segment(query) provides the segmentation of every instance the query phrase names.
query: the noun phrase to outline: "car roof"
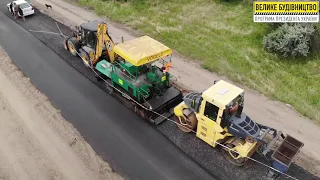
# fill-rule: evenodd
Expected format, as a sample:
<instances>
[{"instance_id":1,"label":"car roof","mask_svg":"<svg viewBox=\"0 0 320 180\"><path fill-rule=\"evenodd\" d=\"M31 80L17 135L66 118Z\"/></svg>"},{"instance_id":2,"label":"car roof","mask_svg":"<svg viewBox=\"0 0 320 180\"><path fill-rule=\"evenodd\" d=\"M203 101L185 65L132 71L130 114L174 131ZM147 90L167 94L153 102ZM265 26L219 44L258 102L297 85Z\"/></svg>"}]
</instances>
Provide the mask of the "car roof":
<instances>
[{"instance_id":1,"label":"car roof","mask_svg":"<svg viewBox=\"0 0 320 180\"><path fill-rule=\"evenodd\" d=\"M27 1L23 0L17 0L12 2L15 2L13 3L20 4L25 3L29 4Z\"/></svg>"},{"instance_id":2,"label":"car roof","mask_svg":"<svg viewBox=\"0 0 320 180\"><path fill-rule=\"evenodd\" d=\"M102 23L105 23L101 20L92 20L94 21L90 21L86 23L81 24L80 27L84 29L90 31L94 31L95 33L98 29L98 25Z\"/></svg>"}]
</instances>

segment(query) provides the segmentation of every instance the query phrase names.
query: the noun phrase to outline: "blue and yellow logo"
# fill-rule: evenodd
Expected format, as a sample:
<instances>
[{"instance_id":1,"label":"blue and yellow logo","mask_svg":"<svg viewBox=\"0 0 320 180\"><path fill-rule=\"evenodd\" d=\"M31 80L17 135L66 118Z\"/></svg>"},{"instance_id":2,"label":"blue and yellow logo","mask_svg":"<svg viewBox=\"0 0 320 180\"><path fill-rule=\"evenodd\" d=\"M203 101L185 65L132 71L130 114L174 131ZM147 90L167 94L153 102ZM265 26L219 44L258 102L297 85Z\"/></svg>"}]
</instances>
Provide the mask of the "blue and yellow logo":
<instances>
[{"instance_id":1,"label":"blue and yellow logo","mask_svg":"<svg viewBox=\"0 0 320 180\"><path fill-rule=\"evenodd\" d=\"M255 1L253 5L253 9L254 15L318 15L319 13L319 1Z\"/></svg>"}]
</instances>

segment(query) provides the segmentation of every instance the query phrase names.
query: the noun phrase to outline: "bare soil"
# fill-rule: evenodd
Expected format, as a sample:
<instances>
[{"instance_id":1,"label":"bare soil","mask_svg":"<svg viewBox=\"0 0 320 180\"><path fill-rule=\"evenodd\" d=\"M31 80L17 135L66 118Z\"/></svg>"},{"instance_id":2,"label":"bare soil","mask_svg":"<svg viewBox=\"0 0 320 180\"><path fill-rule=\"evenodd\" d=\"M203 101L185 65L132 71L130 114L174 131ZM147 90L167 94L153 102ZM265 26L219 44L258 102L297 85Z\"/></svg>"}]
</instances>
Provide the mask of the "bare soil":
<instances>
[{"instance_id":1,"label":"bare soil","mask_svg":"<svg viewBox=\"0 0 320 180\"><path fill-rule=\"evenodd\" d=\"M236 84L246 90L245 105L244 111L259 123L275 128L300 140L305 144L299 156L296 161L297 164L303 167L310 172L320 177L320 127L309 119L302 116L295 111L289 104L285 104L280 102L272 101L261 95L241 85ZM222 79L230 82L229 80L214 73L209 72L201 68L199 64L189 61L174 51L173 64L171 72L177 79L177 84L185 89L201 92L212 85L214 80ZM89 10L78 6L72 3L61 0L33 0L32 3L36 7L42 12L49 15L54 19L68 26L73 27L90 20L101 19L107 19L98 16ZM109 32L115 42L117 43L121 42L121 38L123 37L125 41L132 39L139 35L139 32L133 30L123 25L108 21L109 23ZM47 10L44 4L51 4L53 8Z\"/></svg>"},{"instance_id":2,"label":"bare soil","mask_svg":"<svg viewBox=\"0 0 320 180\"><path fill-rule=\"evenodd\" d=\"M1 144L0 149L0 180L7 180L27 179L34 180L54 179L61 180L78 180L82 179L99 180L114 180L123 178L113 172L109 165L101 159L73 126L61 116L60 112L54 108L44 95L38 91L16 66L12 62L4 50L0 46L0 140Z\"/></svg>"}]
</instances>

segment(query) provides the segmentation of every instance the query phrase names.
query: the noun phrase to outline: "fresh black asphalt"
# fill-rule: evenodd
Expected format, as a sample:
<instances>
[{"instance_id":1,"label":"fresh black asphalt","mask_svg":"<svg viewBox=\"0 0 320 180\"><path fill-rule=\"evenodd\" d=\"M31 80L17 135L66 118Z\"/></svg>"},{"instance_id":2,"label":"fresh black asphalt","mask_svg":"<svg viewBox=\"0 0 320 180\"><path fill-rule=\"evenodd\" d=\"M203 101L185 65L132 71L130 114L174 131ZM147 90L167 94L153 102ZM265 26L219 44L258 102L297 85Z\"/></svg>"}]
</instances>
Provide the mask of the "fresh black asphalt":
<instances>
[{"instance_id":1,"label":"fresh black asphalt","mask_svg":"<svg viewBox=\"0 0 320 180\"><path fill-rule=\"evenodd\" d=\"M207 173L158 132L113 98L108 95L71 67L55 53L36 38L2 13L0 11L0 44L7 52L14 62L31 80L40 91L47 95L52 103L62 112L63 116L67 119L77 128L87 141L106 161L110 163L115 170L132 179L160 180L165 179L212 179Z\"/></svg>"},{"instance_id":2,"label":"fresh black asphalt","mask_svg":"<svg viewBox=\"0 0 320 180\"><path fill-rule=\"evenodd\" d=\"M54 35L38 33L30 33L26 31L30 29L44 31L58 32L56 25L50 17L38 12L35 16L28 18L26 22L18 21L18 25L1 13L0 18L0 43L17 65L32 81L42 92L46 94L67 119L76 127L94 149L119 172L128 176L133 179L213 179L207 171L215 175L216 179L258 179L266 173L266 168L255 163L251 163L246 167L242 168L234 167L225 161L218 149L213 149L202 141L194 137L194 134L182 134L173 123L166 122L156 128L160 131L157 131L149 124L143 121L132 112L102 90L93 84L95 80L90 72L82 64L79 58L73 57L63 49L61 37ZM301 168L293 165L289 174L300 179L317 179ZM160 132L206 169L206 172L159 133ZM64 25L58 24L65 34L70 34L70 29ZM84 75L83 76L70 67L72 66ZM6 12L2 5L1 10ZM84 76L90 79L90 83Z\"/></svg>"}]
</instances>

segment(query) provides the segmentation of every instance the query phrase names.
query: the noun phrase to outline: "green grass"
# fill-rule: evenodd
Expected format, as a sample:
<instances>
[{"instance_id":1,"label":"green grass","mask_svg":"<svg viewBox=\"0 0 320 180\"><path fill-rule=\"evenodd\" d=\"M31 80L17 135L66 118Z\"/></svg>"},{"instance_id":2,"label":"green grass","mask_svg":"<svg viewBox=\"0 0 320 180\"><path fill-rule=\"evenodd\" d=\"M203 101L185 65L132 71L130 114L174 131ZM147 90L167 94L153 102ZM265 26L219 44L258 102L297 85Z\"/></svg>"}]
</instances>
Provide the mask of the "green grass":
<instances>
[{"instance_id":1,"label":"green grass","mask_svg":"<svg viewBox=\"0 0 320 180\"><path fill-rule=\"evenodd\" d=\"M200 0L177 0L173 1L163 0L137 0L132 3L113 3L113 1L91 0L78 0L80 5L92 7L99 15L105 15L111 20L125 24L137 29L142 33L153 37L157 39L191 59L198 60L207 69L226 76L234 81L239 82L272 98L292 105L298 111L302 114L320 123L320 65L319 54L315 53L311 54L308 58L292 59L285 59L272 54L267 53L263 50L262 43L263 36L271 30L266 24L258 23L253 23L252 12L252 3L248 2L236 1L230 3L226 3L218 1Z\"/></svg>"}]
</instances>

